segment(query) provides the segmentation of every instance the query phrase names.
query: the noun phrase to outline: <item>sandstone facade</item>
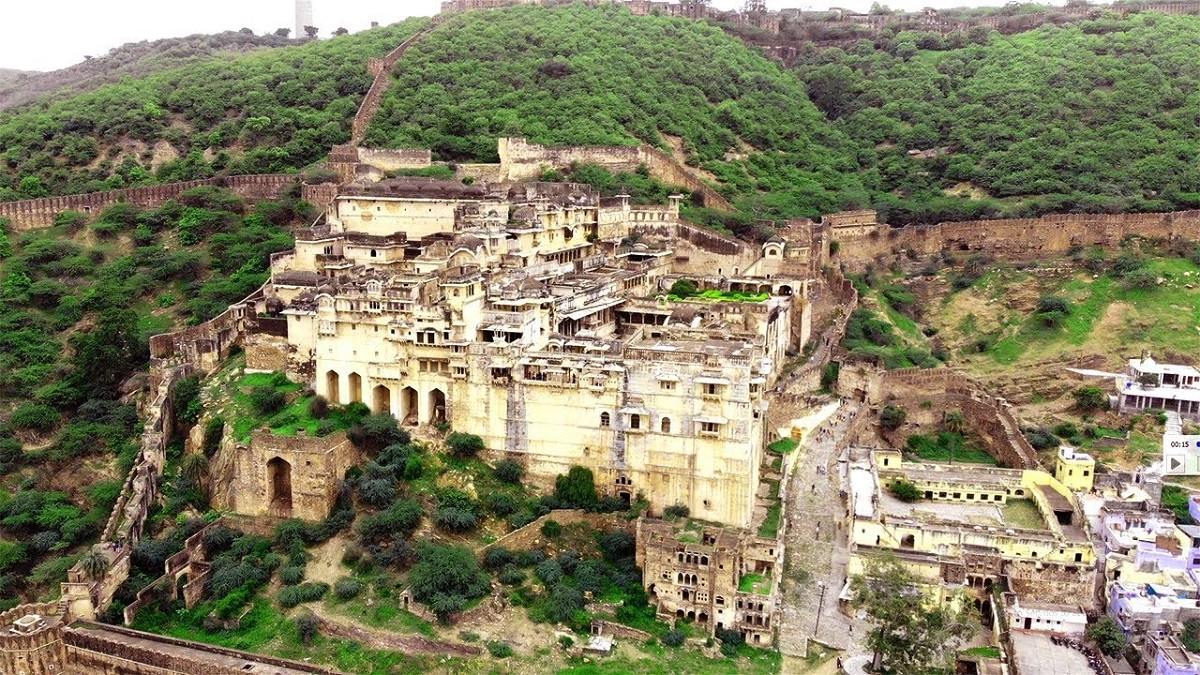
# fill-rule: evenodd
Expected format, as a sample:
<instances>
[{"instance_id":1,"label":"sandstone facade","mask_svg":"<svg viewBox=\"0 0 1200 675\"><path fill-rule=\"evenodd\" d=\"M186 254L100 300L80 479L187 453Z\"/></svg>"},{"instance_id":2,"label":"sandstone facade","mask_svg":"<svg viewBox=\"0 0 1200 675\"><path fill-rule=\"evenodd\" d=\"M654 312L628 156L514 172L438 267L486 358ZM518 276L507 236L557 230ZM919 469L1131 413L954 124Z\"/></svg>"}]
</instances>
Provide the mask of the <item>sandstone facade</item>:
<instances>
[{"instance_id":1,"label":"sandstone facade","mask_svg":"<svg viewBox=\"0 0 1200 675\"><path fill-rule=\"evenodd\" d=\"M474 184L424 179L345 184L318 226L298 236L295 253L276 258L271 282L247 306L247 361L254 367L280 365L335 403L362 401L375 410L391 412L405 425L443 424L481 436L491 450L524 463L532 480L548 482L574 465L589 467L609 493L631 500L644 493L657 510L679 502L699 517L738 526L750 523L766 432L764 394L785 361L785 352L807 341L812 311L804 300L813 268L811 223L759 248L678 221L678 198L669 206L636 207L626 198L601 201L587 185L535 183ZM685 275L706 289L762 294L752 300L710 299L670 300L666 289ZM331 483L343 466L303 467ZM256 477L266 456L255 452L252 462Z\"/></svg>"}]
</instances>

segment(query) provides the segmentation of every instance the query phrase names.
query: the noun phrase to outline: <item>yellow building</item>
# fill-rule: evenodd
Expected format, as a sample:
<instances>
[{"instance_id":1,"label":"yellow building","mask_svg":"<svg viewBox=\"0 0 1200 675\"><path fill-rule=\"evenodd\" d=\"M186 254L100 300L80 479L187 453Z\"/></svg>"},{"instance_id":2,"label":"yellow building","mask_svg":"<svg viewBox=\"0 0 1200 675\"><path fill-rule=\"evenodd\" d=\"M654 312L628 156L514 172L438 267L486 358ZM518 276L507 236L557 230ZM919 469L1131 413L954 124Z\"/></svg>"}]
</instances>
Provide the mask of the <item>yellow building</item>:
<instances>
[{"instance_id":1,"label":"yellow building","mask_svg":"<svg viewBox=\"0 0 1200 675\"><path fill-rule=\"evenodd\" d=\"M987 593L1002 581L1021 597L1033 597L1048 602L1075 602L1094 597L1098 582L1089 525L1072 490L1045 471L907 463L899 463L899 452L855 450L849 470L851 510L850 537L853 551L850 573L862 572L865 556L890 550L928 584L932 593L948 598L964 587L978 591L981 609L991 611ZM907 503L890 494L888 487L898 480L914 484L920 498Z\"/></svg>"},{"instance_id":2,"label":"yellow building","mask_svg":"<svg viewBox=\"0 0 1200 675\"><path fill-rule=\"evenodd\" d=\"M785 351L805 343L811 310L803 300L811 268L808 242L775 242L755 260L734 256L712 269L715 251L747 250L743 243L706 232L690 241L677 237L679 198L667 206L633 207L628 197L601 200L589 186L572 184L465 184L428 178L345 185L320 223L298 236L294 254L276 259L265 305L286 319L286 337L252 336L246 348L249 369L286 370L335 403L360 401L411 426L443 423L483 438L488 448L525 464L529 477L548 483L575 464L592 469L600 486L629 501L642 493L656 510L679 502L705 520L745 527L753 514L766 433L764 395L784 364ZM667 291L684 276L717 297L674 298ZM767 256L793 262L795 273L773 263L762 277L755 274ZM759 293L757 299L733 298L730 290Z\"/></svg>"},{"instance_id":3,"label":"yellow building","mask_svg":"<svg viewBox=\"0 0 1200 675\"><path fill-rule=\"evenodd\" d=\"M1056 459L1055 472L1055 478L1069 489L1074 491L1083 492L1091 491L1094 483L1095 461L1091 456L1068 446L1061 446Z\"/></svg>"}]
</instances>

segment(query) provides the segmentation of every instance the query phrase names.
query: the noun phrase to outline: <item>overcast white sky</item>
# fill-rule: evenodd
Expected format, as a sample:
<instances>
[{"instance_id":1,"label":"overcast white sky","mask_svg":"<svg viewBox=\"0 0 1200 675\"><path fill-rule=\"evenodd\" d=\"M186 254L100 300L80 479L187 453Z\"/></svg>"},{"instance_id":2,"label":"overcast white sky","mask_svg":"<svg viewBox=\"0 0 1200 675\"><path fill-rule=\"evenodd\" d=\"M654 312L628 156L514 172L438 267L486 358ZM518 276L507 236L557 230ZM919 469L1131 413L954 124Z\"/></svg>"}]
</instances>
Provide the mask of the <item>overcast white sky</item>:
<instances>
[{"instance_id":1,"label":"overcast white sky","mask_svg":"<svg viewBox=\"0 0 1200 675\"><path fill-rule=\"evenodd\" d=\"M122 43L239 29L246 26L261 34L281 27L294 28L294 0L0 0L0 24L5 30L0 42L0 68L31 70L55 70L81 61L84 55L100 56ZM339 26L355 31L367 28L373 20L386 25L414 15L433 15L440 6L440 0L313 0L314 25L320 28L322 37ZM866 11L872 0L768 0L769 8L798 7L817 9L839 6ZM884 0L894 9L917 9L924 6L945 7L984 4L983 0ZM713 5L728 10L743 6L744 0L714 0ZM992 0L986 4L1003 4L1003 0Z\"/></svg>"}]
</instances>

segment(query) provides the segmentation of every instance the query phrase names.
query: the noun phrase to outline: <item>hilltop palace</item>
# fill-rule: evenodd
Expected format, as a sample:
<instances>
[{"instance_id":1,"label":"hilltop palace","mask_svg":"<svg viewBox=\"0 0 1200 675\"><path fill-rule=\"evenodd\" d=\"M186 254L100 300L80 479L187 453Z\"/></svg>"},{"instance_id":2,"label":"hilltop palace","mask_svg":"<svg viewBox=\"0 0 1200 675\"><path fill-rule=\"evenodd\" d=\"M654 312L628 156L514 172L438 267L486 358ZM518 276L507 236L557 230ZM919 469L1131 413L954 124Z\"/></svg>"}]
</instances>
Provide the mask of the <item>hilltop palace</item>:
<instances>
[{"instance_id":1,"label":"hilltop palace","mask_svg":"<svg viewBox=\"0 0 1200 675\"><path fill-rule=\"evenodd\" d=\"M766 436L764 394L779 374L787 350L802 347L809 333L810 310L805 300L811 268L808 258L811 230L804 230L803 246L777 238L749 256L717 256L688 242L686 234L742 250L743 244L678 222L679 197L668 206L632 207L627 196L601 200L589 185L547 183L467 184L433 179L407 178L344 184L316 226L298 236L294 254L277 260L257 313L286 321L286 330L261 331L247 340L247 367L290 372L333 403L360 401L411 426L442 423L482 437L487 447L523 463L531 480L547 483L576 465L592 469L602 490L628 501L644 496L654 513L674 504L686 505L695 517L741 527L751 525ZM714 297L668 298L673 282L688 277ZM249 490L264 496L256 508L243 498L237 509L262 512L272 502L267 490ZM319 503L313 512L288 515L323 517Z\"/></svg>"}]
</instances>

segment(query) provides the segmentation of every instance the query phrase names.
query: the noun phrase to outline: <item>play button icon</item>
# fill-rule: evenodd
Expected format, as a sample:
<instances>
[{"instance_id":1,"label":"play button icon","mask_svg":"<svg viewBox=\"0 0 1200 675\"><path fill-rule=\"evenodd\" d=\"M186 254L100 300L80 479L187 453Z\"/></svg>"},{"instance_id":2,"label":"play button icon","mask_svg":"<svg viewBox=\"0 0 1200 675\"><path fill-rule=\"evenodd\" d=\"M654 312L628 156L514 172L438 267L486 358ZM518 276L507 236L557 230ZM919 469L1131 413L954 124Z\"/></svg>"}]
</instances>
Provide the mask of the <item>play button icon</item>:
<instances>
[{"instance_id":1,"label":"play button icon","mask_svg":"<svg viewBox=\"0 0 1200 675\"><path fill-rule=\"evenodd\" d=\"M1170 455L1164 457L1165 468L1164 473L1177 474L1184 473L1186 470L1186 456Z\"/></svg>"}]
</instances>

